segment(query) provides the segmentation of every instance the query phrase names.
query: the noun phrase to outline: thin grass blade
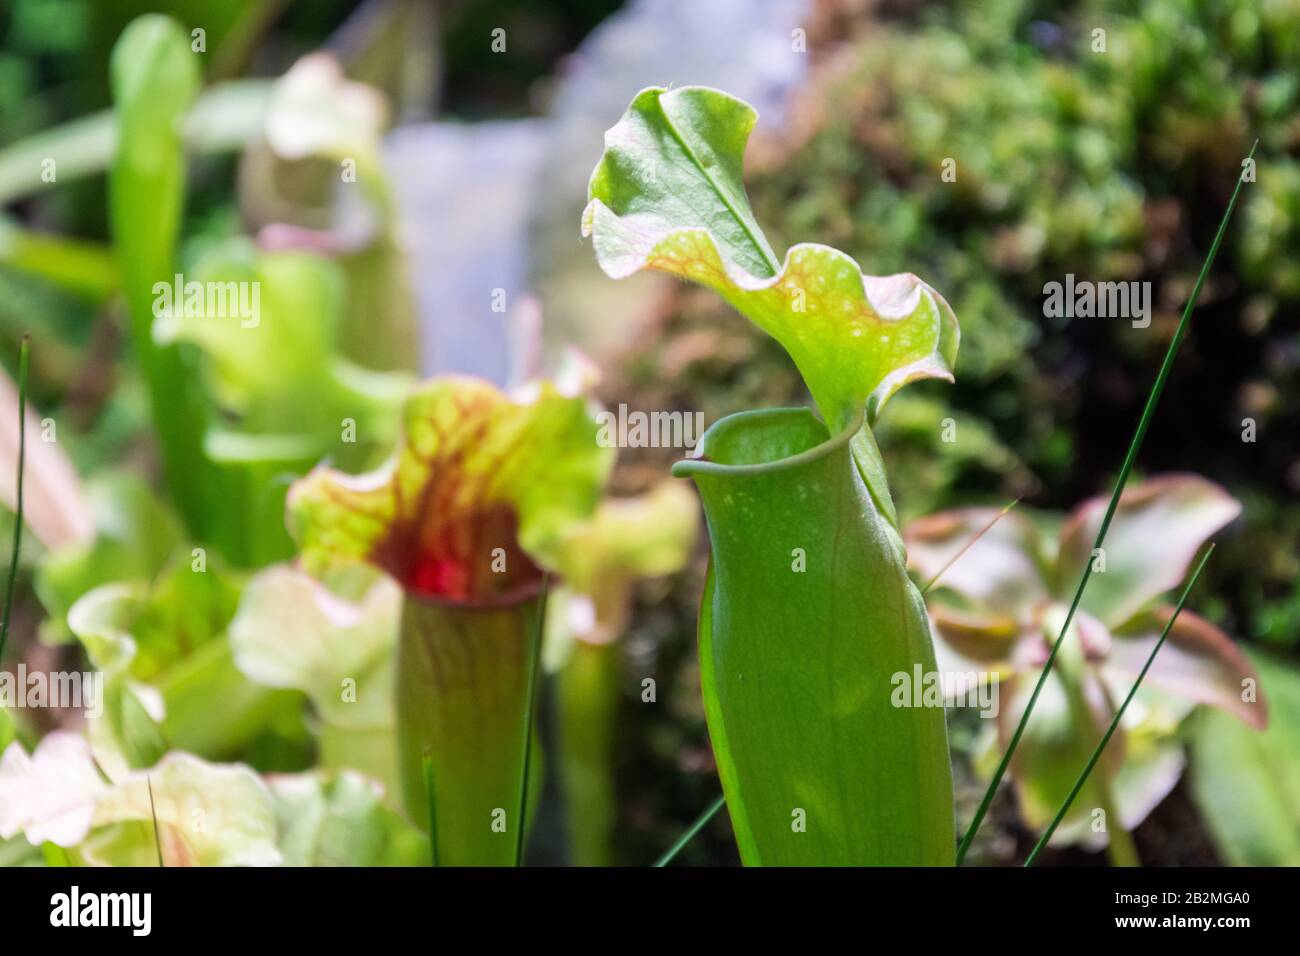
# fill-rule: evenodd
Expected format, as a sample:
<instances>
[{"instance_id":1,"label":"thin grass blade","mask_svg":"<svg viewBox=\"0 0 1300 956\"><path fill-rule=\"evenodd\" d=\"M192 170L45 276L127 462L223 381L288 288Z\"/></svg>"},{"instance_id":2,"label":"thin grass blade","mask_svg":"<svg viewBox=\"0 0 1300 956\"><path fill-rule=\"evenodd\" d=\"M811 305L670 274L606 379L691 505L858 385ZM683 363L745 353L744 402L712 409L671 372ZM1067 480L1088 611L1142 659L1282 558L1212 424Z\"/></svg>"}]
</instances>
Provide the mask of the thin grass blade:
<instances>
[{"instance_id":1,"label":"thin grass blade","mask_svg":"<svg viewBox=\"0 0 1300 956\"><path fill-rule=\"evenodd\" d=\"M654 862L653 867L666 867L694 837L717 813L725 805L725 795L720 794L715 800L659 859Z\"/></svg>"},{"instance_id":2,"label":"thin grass blade","mask_svg":"<svg viewBox=\"0 0 1300 956\"><path fill-rule=\"evenodd\" d=\"M535 630L529 641L527 684L528 688L524 732L524 750L519 791L520 801L516 829L515 866L521 866L524 851L533 729L535 718L538 661L549 590L549 571L542 578Z\"/></svg>"},{"instance_id":3,"label":"thin grass blade","mask_svg":"<svg viewBox=\"0 0 1300 956\"><path fill-rule=\"evenodd\" d=\"M1169 345L1130 444L1094 544L1094 550L1101 547L1160 398L1179 348L1188 328L1190 317L1223 238L1239 197L1244 180L1240 176L1182 315L1177 329ZM959 866L963 861L1010 763L1046 681L1052 669L1059 649L1069 629L1091 574L1093 565L1090 560L1085 567L1060 633L1054 643L1022 716L957 852L956 862ZM1257 140L1247 157L1252 159L1257 145Z\"/></svg>"},{"instance_id":4,"label":"thin grass blade","mask_svg":"<svg viewBox=\"0 0 1300 956\"><path fill-rule=\"evenodd\" d=\"M1041 851L1048 843L1079 793L1119 725L1127 709L1173 626L1214 548L1213 542L1197 565L1182 593L1171 616L1126 697L1053 820L1030 853L1024 865L1028 867L1032 865Z\"/></svg>"},{"instance_id":5,"label":"thin grass blade","mask_svg":"<svg viewBox=\"0 0 1300 956\"><path fill-rule=\"evenodd\" d=\"M926 594L938 581L941 577L959 561L961 557L1019 503L1022 498L1017 498L1007 505L970 539L920 590L922 595Z\"/></svg>"},{"instance_id":6,"label":"thin grass blade","mask_svg":"<svg viewBox=\"0 0 1300 956\"><path fill-rule=\"evenodd\" d=\"M152 788L151 776L146 775L146 780L149 797L154 840L158 859L158 864L160 868L165 868L165 863L161 847L160 834L157 819L156 810Z\"/></svg>"},{"instance_id":7,"label":"thin grass blade","mask_svg":"<svg viewBox=\"0 0 1300 956\"><path fill-rule=\"evenodd\" d=\"M431 754L426 750L422 762L423 775L427 800L429 828L429 840L431 855L431 867L438 867L436 792L434 786L434 770Z\"/></svg>"},{"instance_id":8,"label":"thin grass blade","mask_svg":"<svg viewBox=\"0 0 1300 956\"><path fill-rule=\"evenodd\" d=\"M0 624L0 659L2 659L9 633L14 591L19 560L24 519L24 487L26 399L30 343L30 335L25 332L21 344L18 388L19 394L19 440L16 485L16 502L14 531L9 572L7 578L3 620Z\"/></svg>"}]
</instances>

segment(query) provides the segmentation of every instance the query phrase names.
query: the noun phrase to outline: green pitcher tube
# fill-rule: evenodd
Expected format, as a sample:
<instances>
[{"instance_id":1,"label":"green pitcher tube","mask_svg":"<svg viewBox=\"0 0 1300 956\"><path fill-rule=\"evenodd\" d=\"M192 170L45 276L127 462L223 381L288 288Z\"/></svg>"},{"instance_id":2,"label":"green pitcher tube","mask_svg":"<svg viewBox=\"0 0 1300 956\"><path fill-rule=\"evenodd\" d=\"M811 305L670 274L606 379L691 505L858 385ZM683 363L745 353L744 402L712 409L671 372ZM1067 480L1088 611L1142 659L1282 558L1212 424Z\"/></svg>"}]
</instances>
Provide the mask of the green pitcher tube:
<instances>
[{"instance_id":1,"label":"green pitcher tube","mask_svg":"<svg viewBox=\"0 0 1300 956\"><path fill-rule=\"evenodd\" d=\"M544 601L537 594L489 606L441 603L408 595L404 603L396 663L399 760L407 816L426 830L429 812L423 773L423 755L430 755L433 770L438 864L448 866L510 866L515 860L526 717L529 646L538 631ZM534 748L529 781L539 778L539 752Z\"/></svg>"},{"instance_id":2,"label":"green pitcher tube","mask_svg":"<svg viewBox=\"0 0 1300 956\"><path fill-rule=\"evenodd\" d=\"M943 707L894 707L895 675L936 670L934 653L921 596L906 574L902 557L851 456L850 442L863 426L862 414L835 437L807 408L737 413L716 423L702 438L699 458L677 463L673 474L693 478L703 501L711 543L711 565L699 622L700 656L708 725L741 855L746 865L952 865L955 841L952 784Z\"/></svg>"}]
</instances>

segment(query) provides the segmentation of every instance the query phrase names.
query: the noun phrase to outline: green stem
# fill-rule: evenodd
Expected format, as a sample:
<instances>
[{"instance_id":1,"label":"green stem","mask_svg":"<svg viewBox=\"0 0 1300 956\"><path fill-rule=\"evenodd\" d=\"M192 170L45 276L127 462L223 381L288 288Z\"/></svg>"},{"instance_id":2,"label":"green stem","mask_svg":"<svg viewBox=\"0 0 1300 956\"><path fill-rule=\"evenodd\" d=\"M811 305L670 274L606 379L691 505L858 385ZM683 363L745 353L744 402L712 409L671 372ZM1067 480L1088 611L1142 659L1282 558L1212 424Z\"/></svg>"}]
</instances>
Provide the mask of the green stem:
<instances>
[{"instance_id":1,"label":"green stem","mask_svg":"<svg viewBox=\"0 0 1300 956\"><path fill-rule=\"evenodd\" d=\"M594 644L575 639L571 654L558 675L558 714L561 769L573 863L579 866L607 866L612 864L612 838L617 815L617 806L614 768L616 739L615 731L618 702L618 647L613 643Z\"/></svg>"},{"instance_id":2,"label":"green stem","mask_svg":"<svg viewBox=\"0 0 1300 956\"><path fill-rule=\"evenodd\" d=\"M116 147L108 180L111 228L122 284L130 315L133 344L146 384L168 484L192 535L207 542L215 506L224 501L218 478L201 445L207 425L207 409L195 372L177 346L157 346L152 334L155 283L174 281L175 245L180 232L186 177L182 122L196 95L201 81L187 35L176 21L160 15L145 15L131 22L114 48L111 73L116 129Z\"/></svg>"},{"instance_id":3,"label":"green stem","mask_svg":"<svg viewBox=\"0 0 1300 956\"><path fill-rule=\"evenodd\" d=\"M436 793L432 756L426 752L422 757L422 764L423 778L428 808L428 823L431 867L439 867L439 862L437 839L438 828L436 802L432 795Z\"/></svg>"},{"instance_id":4,"label":"green stem","mask_svg":"<svg viewBox=\"0 0 1300 956\"><path fill-rule=\"evenodd\" d=\"M1129 868L1141 866L1136 846L1129 831L1125 828L1119 816L1113 800L1113 786L1107 775L1103 772L1101 786L1103 797L1103 808L1106 814L1108 839L1107 854L1112 866Z\"/></svg>"},{"instance_id":5,"label":"green stem","mask_svg":"<svg viewBox=\"0 0 1300 956\"><path fill-rule=\"evenodd\" d=\"M96 303L103 302L118 288L120 281L116 264L109 247L98 243L29 231L0 218L0 263L44 279Z\"/></svg>"},{"instance_id":6,"label":"green stem","mask_svg":"<svg viewBox=\"0 0 1300 956\"><path fill-rule=\"evenodd\" d=\"M150 809L153 833L159 868L165 868L165 863L161 846L160 833L158 825L152 787L151 777L146 774L146 779L150 803Z\"/></svg>"}]
</instances>

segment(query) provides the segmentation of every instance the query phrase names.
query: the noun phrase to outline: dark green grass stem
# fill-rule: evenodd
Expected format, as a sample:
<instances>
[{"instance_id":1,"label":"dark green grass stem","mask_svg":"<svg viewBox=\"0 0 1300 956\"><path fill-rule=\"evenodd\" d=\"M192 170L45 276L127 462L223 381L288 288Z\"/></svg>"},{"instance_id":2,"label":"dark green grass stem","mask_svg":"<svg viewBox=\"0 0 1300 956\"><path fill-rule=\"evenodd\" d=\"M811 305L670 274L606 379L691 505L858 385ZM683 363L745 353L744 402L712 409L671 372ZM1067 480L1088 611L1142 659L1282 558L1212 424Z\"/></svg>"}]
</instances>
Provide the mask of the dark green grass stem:
<instances>
[{"instance_id":1,"label":"dark green grass stem","mask_svg":"<svg viewBox=\"0 0 1300 956\"><path fill-rule=\"evenodd\" d=\"M423 777L425 789L428 814L429 840L432 867L438 867L437 824L436 801L434 786L434 772L431 754L426 750L422 759Z\"/></svg>"},{"instance_id":2,"label":"dark green grass stem","mask_svg":"<svg viewBox=\"0 0 1300 956\"><path fill-rule=\"evenodd\" d=\"M705 812L700 815L687 831L652 865L656 867L666 867L676 856L713 817L725 805L725 795L720 794Z\"/></svg>"},{"instance_id":3,"label":"dark green grass stem","mask_svg":"<svg viewBox=\"0 0 1300 956\"><path fill-rule=\"evenodd\" d=\"M528 791L533 729L535 718L538 660L540 653L540 647L548 600L549 572L543 575L537 612L537 623L528 647L527 690L527 699L524 726L524 748L520 784L520 800L516 831L515 866L521 866L524 855Z\"/></svg>"},{"instance_id":4,"label":"dark green grass stem","mask_svg":"<svg viewBox=\"0 0 1300 956\"><path fill-rule=\"evenodd\" d=\"M1093 546L1094 551L1101 547L1156 408L1178 350L1185 336L1191 315L1204 282L1215 258L1238 200L1244 179L1240 176L1187 303L1174 336L1170 342L1117 478L1113 492ZM1059 636L1053 645L1024 712L956 854L956 865L962 863L1004 776L1021 738L1072 621L1092 572L1093 563L1090 559L1086 564ZM1248 157L1253 160L1257 140Z\"/></svg>"},{"instance_id":5,"label":"dark green grass stem","mask_svg":"<svg viewBox=\"0 0 1300 956\"><path fill-rule=\"evenodd\" d=\"M1183 591L1174 610L1126 697L1056 815L1029 855L1024 865L1030 867L1048 843L1084 785L1118 727L1125 713L1184 606L1199 576L1214 549L1214 543L1209 548L1199 562Z\"/></svg>"},{"instance_id":6,"label":"dark green grass stem","mask_svg":"<svg viewBox=\"0 0 1300 956\"><path fill-rule=\"evenodd\" d=\"M158 864L160 868L165 868L165 863L162 852L160 836L152 787L151 777L147 775L146 779L149 797L154 840L158 859Z\"/></svg>"},{"instance_id":7,"label":"dark green grass stem","mask_svg":"<svg viewBox=\"0 0 1300 956\"><path fill-rule=\"evenodd\" d=\"M15 521L10 565L7 581L2 623L0 623L0 659L2 659L9 632L24 520L25 419L30 340L30 334L24 333L21 343L18 386L19 408L19 435L16 483L16 498Z\"/></svg>"}]
</instances>

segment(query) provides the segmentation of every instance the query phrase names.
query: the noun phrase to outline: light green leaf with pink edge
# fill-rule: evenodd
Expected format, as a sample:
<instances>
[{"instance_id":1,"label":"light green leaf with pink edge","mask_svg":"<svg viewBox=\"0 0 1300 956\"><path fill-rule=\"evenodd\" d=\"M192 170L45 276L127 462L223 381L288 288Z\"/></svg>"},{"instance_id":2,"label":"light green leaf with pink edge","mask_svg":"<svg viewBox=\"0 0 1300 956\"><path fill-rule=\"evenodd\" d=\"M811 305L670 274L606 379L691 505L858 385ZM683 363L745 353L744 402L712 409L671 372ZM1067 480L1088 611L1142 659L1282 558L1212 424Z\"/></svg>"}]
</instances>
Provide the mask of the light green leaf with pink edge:
<instances>
[{"instance_id":1,"label":"light green leaf with pink edge","mask_svg":"<svg viewBox=\"0 0 1300 956\"><path fill-rule=\"evenodd\" d=\"M181 752L170 753L148 771L134 771L111 785L101 777L84 736L59 730L47 736L29 757L18 742L11 743L0 763L0 837L8 839L22 832L34 845L47 841L74 851L71 857L82 865L158 866L158 842L166 865L216 866L275 865L281 862L270 792L251 768L236 764L212 764ZM158 828L158 841L154 836L154 819Z\"/></svg>"},{"instance_id":2,"label":"light green leaf with pink edge","mask_svg":"<svg viewBox=\"0 0 1300 956\"><path fill-rule=\"evenodd\" d=\"M228 631L235 663L244 674L266 686L299 690L307 694L319 714L333 725L391 730L394 721L392 659L396 643L401 604L401 591L391 579L369 570L372 579L355 601L335 593L316 579L286 564L265 568L248 581ZM353 682L347 699L342 692L345 679Z\"/></svg>"},{"instance_id":3,"label":"light green leaf with pink edge","mask_svg":"<svg viewBox=\"0 0 1300 956\"><path fill-rule=\"evenodd\" d=\"M1234 714L1251 727L1262 729L1268 724L1268 707L1259 685L1258 675L1243 651L1219 627L1185 609L1180 613L1144 681L1144 686L1160 689L1195 702L1212 706ZM1143 614L1116 630L1103 666L1103 672L1114 688L1128 688L1137 677L1173 611L1173 607L1161 606Z\"/></svg>"},{"instance_id":4,"label":"light green leaf with pink edge","mask_svg":"<svg viewBox=\"0 0 1300 956\"><path fill-rule=\"evenodd\" d=\"M266 781L273 795L279 830L279 846L286 866L426 866L430 863L429 840L384 803L382 789L370 779L349 770L326 773L318 770L308 773L270 775Z\"/></svg>"},{"instance_id":5,"label":"light green leaf with pink edge","mask_svg":"<svg viewBox=\"0 0 1300 956\"><path fill-rule=\"evenodd\" d=\"M189 754L174 751L147 772L138 771L117 785L97 803L93 833L80 848L80 855L91 865L158 866L153 827L155 818L165 866L275 866L283 861L276 844L277 827L270 793L259 776L245 765L208 763Z\"/></svg>"},{"instance_id":6,"label":"light green leaf with pink edge","mask_svg":"<svg viewBox=\"0 0 1300 956\"><path fill-rule=\"evenodd\" d=\"M65 848L75 846L83 840L91 828L97 800L109 789L92 760L89 745L81 735L68 731L55 731L43 738L30 756L18 740L10 743L0 761L0 839L10 839L21 833L34 845L47 841Z\"/></svg>"},{"instance_id":7,"label":"light green leaf with pink edge","mask_svg":"<svg viewBox=\"0 0 1300 956\"><path fill-rule=\"evenodd\" d=\"M935 583L935 597L951 591L973 611L1000 614L1013 613L1048 595L1041 558L1045 546L1037 529L1023 512L1013 511L998 517L1001 509L980 507L949 510L917 519L908 524L904 533L909 563L923 586L942 574Z\"/></svg>"},{"instance_id":8,"label":"light green leaf with pink edge","mask_svg":"<svg viewBox=\"0 0 1300 956\"><path fill-rule=\"evenodd\" d=\"M365 560L392 574L408 592L454 602L491 601L538 585L542 568L550 568L567 535L593 512L613 458L613 450L598 445L596 420L576 380L562 386L539 382L522 395L507 396L486 381L449 375L432 380L412 392L403 409L403 437L395 457L379 471L354 477L321 467L294 484L288 498L288 520L306 568L314 574Z\"/></svg>"},{"instance_id":9,"label":"light green leaf with pink edge","mask_svg":"<svg viewBox=\"0 0 1300 956\"><path fill-rule=\"evenodd\" d=\"M1242 506L1218 485L1193 474L1175 474L1156 477L1124 492L1103 545L1106 571L1092 575L1080 605L1112 628L1123 624L1183 581L1198 550L1207 539L1238 516ZM1055 588L1058 597L1067 600L1092 553L1093 544L1108 502L1098 496L1080 505L1063 528Z\"/></svg>"}]
</instances>

